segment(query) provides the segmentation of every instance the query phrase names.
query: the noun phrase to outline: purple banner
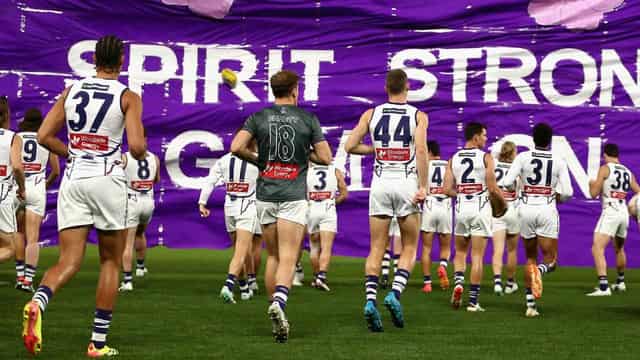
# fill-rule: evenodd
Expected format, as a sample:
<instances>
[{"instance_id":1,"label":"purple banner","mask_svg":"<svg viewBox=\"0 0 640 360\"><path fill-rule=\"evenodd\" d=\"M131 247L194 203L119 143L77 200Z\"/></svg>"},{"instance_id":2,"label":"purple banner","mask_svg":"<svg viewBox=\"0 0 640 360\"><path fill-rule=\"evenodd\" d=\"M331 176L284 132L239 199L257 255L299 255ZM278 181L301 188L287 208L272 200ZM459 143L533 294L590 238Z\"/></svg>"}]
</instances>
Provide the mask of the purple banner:
<instances>
[{"instance_id":1,"label":"purple banner","mask_svg":"<svg viewBox=\"0 0 640 360\"><path fill-rule=\"evenodd\" d=\"M640 153L638 111L640 104L640 55L634 33L640 26L640 3L618 0L553 1L549 0L475 0L439 2L411 0L353 1L225 1L165 0L90 2L74 0L9 0L0 15L4 30L0 34L0 93L9 96L14 127L27 108L37 107L46 113L59 93L76 79L93 74L91 59L95 38L113 33L126 40L126 57L121 80L142 96L150 150L161 157L161 183L156 189L157 207L149 232L150 241L172 247L222 248L230 245L223 225L221 189L209 202L214 214L204 221L197 214L198 189L211 164L228 150L231 136L249 114L270 103L267 79L283 67L302 73L301 105L318 115L338 161L345 164L351 197L339 209L339 233L334 253L361 257L368 253L368 189L371 178L372 159L346 155L341 145L363 111L385 100L384 76L389 68L404 67L411 80L410 101L430 115L429 138L440 141L445 158L462 146L462 124L472 120L487 123L493 151L507 138L525 147L532 144L529 133L533 123L550 122L556 133L553 149L567 157L576 197L561 207L560 263L564 265L591 265L591 238L601 208L598 200L588 199L588 180L597 175L603 142L619 143L623 162L634 171L640 168ZM51 191L42 238L55 244L55 191ZM627 246L630 264L640 266L637 225L632 225ZM239 84L233 91L223 84L219 72L226 66L238 72Z\"/></svg>"}]
</instances>

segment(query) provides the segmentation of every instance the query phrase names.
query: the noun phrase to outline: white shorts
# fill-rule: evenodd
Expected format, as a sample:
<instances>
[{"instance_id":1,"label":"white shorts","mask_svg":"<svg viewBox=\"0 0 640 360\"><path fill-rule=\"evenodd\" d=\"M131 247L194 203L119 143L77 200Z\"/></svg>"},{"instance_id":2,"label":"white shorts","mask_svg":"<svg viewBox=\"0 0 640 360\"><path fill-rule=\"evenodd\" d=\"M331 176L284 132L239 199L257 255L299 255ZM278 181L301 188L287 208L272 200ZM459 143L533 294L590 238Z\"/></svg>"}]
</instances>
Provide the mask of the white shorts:
<instances>
[{"instance_id":1,"label":"white shorts","mask_svg":"<svg viewBox=\"0 0 640 360\"><path fill-rule=\"evenodd\" d=\"M413 203L413 199L418 189L418 184L415 177L391 178L380 178L374 175L369 196L369 216L390 216L405 217L409 215L422 212L419 207Z\"/></svg>"},{"instance_id":2,"label":"white shorts","mask_svg":"<svg viewBox=\"0 0 640 360\"><path fill-rule=\"evenodd\" d=\"M71 180L64 176L59 190L57 205L58 231L73 227L91 225L100 230L124 230L127 226L127 189L125 177L103 176Z\"/></svg>"},{"instance_id":3,"label":"white shorts","mask_svg":"<svg viewBox=\"0 0 640 360\"><path fill-rule=\"evenodd\" d=\"M429 233L450 234L452 233L452 220L451 201L447 199L430 198L425 201L422 215L421 226L421 231Z\"/></svg>"},{"instance_id":4,"label":"white shorts","mask_svg":"<svg viewBox=\"0 0 640 360\"><path fill-rule=\"evenodd\" d=\"M472 200L460 200L461 196L460 196L456 204L456 215L455 236L471 237L490 237L492 233L491 228L492 213L488 198L484 196L477 197Z\"/></svg>"},{"instance_id":5,"label":"white shorts","mask_svg":"<svg viewBox=\"0 0 640 360\"><path fill-rule=\"evenodd\" d=\"M17 230L16 216L15 214L16 208L14 204L16 197L15 187L5 184L0 184L0 232L9 233L15 233Z\"/></svg>"},{"instance_id":6,"label":"white shorts","mask_svg":"<svg viewBox=\"0 0 640 360\"><path fill-rule=\"evenodd\" d=\"M337 214L334 200L315 201L309 201L308 228L308 233L312 234L320 232L330 232L337 233Z\"/></svg>"},{"instance_id":7,"label":"white shorts","mask_svg":"<svg viewBox=\"0 0 640 360\"><path fill-rule=\"evenodd\" d=\"M127 228L134 228L141 224L144 225L148 225L152 217L155 206L154 198L152 193L145 193L129 191L128 195L127 224Z\"/></svg>"},{"instance_id":8,"label":"white shorts","mask_svg":"<svg viewBox=\"0 0 640 360\"><path fill-rule=\"evenodd\" d=\"M265 202L257 200L256 204L259 221L261 225L268 225L277 222L277 219L283 219L305 226L307 225L308 205L308 200L303 200L284 202Z\"/></svg>"},{"instance_id":9,"label":"white shorts","mask_svg":"<svg viewBox=\"0 0 640 360\"><path fill-rule=\"evenodd\" d=\"M255 234L261 234L261 230L260 233L256 232L260 227L258 220L256 216L225 216L225 224L227 232L230 233L236 232L238 230L243 230Z\"/></svg>"},{"instance_id":10,"label":"white shorts","mask_svg":"<svg viewBox=\"0 0 640 360\"><path fill-rule=\"evenodd\" d=\"M28 178L25 182L25 191L26 197L25 201L20 204L20 206L40 216L44 217L46 208L46 182L44 178L40 177L36 179Z\"/></svg>"},{"instance_id":11,"label":"white shorts","mask_svg":"<svg viewBox=\"0 0 640 360\"><path fill-rule=\"evenodd\" d=\"M622 238L626 238L629 225L629 216L627 208L623 206L619 209L610 207L604 208L594 231L596 233L604 234L613 237Z\"/></svg>"},{"instance_id":12,"label":"white shorts","mask_svg":"<svg viewBox=\"0 0 640 360\"><path fill-rule=\"evenodd\" d=\"M392 237L400 237L401 235L399 224L396 217L392 217L389 229L389 236Z\"/></svg>"},{"instance_id":13,"label":"white shorts","mask_svg":"<svg viewBox=\"0 0 640 360\"><path fill-rule=\"evenodd\" d=\"M498 218L493 218L492 221L493 233L504 231L510 235L518 234L520 231L520 221L518 213L518 209L515 205L510 205L507 210L507 211L502 217Z\"/></svg>"},{"instance_id":14,"label":"white shorts","mask_svg":"<svg viewBox=\"0 0 640 360\"><path fill-rule=\"evenodd\" d=\"M521 204L518 208L518 212L520 217L521 237L526 240L535 238L537 236L548 237L546 238L557 239L559 234L559 215L555 205L539 204L541 205L531 204Z\"/></svg>"}]
</instances>

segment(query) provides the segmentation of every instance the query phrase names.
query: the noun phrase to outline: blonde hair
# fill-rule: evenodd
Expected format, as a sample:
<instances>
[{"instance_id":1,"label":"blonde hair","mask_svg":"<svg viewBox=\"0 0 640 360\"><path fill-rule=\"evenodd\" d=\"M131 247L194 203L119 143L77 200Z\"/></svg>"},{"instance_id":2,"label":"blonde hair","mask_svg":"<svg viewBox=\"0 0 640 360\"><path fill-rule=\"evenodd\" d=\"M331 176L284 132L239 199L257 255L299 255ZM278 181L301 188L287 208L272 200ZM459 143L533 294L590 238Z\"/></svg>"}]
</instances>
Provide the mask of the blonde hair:
<instances>
[{"instance_id":1,"label":"blonde hair","mask_svg":"<svg viewBox=\"0 0 640 360\"><path fill-rule=\"evenodd\" d=\"M512 161L516 154L517 150L515 143L510 141L505 141L502 145L499 155L498 160L502 162L508 162Z\"/></svg>"}]
</instances>

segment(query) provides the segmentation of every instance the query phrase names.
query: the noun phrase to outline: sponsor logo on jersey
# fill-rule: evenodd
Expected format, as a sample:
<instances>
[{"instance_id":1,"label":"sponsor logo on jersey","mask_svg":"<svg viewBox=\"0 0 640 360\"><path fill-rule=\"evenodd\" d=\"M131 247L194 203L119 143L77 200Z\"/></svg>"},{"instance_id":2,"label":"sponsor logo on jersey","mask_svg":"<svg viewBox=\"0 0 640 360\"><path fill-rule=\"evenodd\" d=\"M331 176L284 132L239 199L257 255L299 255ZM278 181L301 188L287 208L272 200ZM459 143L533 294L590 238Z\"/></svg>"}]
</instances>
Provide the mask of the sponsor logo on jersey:
<instances>
[{"instance_id":1,"label":"sponsor logo on jersey","mask_svg":"<svg viewBox=\"0 0 640 360\"><path fill-rule=\"evenodd\" d=\"M430 187L429 190L430 194L433 195L439 195L444 194L444 188L442 187Z\"/></svg>"},{"instance_id":2,"label":"sponsor logo on jersey","mask_svg":"<svg viewBox=\"0 0 640 360\"><path fill-rule=\"evenodd\" d=\"M226 191L230 193L247 193L249 190L249 183L241 182L230 182L226 183Z\"/></svg>"},{"instance_id":3,"label":"sponsor logo on jersey","mask_svg":"<svg viewBox=\"0 0 640 360\"><path fill-rule=\"evenodd\" d=\"M23 167L25 172L29 173L36 172L40 172L42 167L40 163L23 163Z\"/></svg>"},{"instance_id":4,"label":"sponsor logo on jersey","mask_svg":"<svg viewBox=\"0 0 640 360\"><path fill-rule=\"evenodd\" d=\"M616 199L622 200L626 199L627 193L625 192L615 191L611 191L610 193L610 197Z\"/></svg>"},{"instance_id":5,"label":"sponsor logo on jersey","mask_svg":"<svg viewBox=\"0 0 640 360\"><path fill-rule=\"evenodd\" d=\"M295 164L285 164L277 162L268 162L265 169L260 173L261 177L270 179L289 180L293 180L297 178L299 173L299 166Z\"/></svg>"},{"instance_id":6,"label":"sponsor logo on jersey","mask_svg":"<svg viewBox=\"0 0 640 360\"><path fill-rule=\"evenodd\" d=\"M483 191L483 185L481 184L460 184L462 185L457 185L457 192L462 194L469 195L478 193Z\"/></svg>"},{"instance_id":7,"label":"sponsor logo on jersey","mask_svg":"<svg viewBox=\"0 0 640 360\"><path fill-rule=\"evenodd\" d=\"M524 193L530 195L543 195L548 196L552 195L552 189L551 187L541 186L537 186L525 185L524 188Z\"/></svg>"},{"instance_id":8,"label":"sponsor logo on jersey","mask_svg":"<svg viewBox=\"0 0 640 360\"><path fill-rule=\"evenodd\" d=\"M376 159L380 161L410 161L410 148L376 148Z\"/></svg>"},{"instance_id":9,"label":"sponsor logo on jersey","mask_svg":"<svg viewBox=\"0 0 640 360\"><path fill-rule=\"evenodd\" d=\"M107 151L109 150L108 142L110 141L108 136L93 134L85 134L71 133L70 136L70 143L72 148L82 150Z\"/></svg>"},{"instance_id":10,"label":"sponsor logo on jersey","mask_svg":"<svg viewBox=\"0 0 640 360\"><path fill-rule=\"evenodd\" d=\"M309 192L309 199L315 201L327 200L332 198L332 192L328 191L322 191L318 192Z\"/></svg>"},{"instance_id":11,"label":"sponsor logo on jersey","mask_svg":"<svg viewBox=\"0 0 640 360\"><path fill-rule=\"evenodd\" d=\"M151 180L136 180L131 182L131 187L136 190L148 190L152 189L153 185L153 181Z\"/></svg>"},{"instance_id":12,"label":"sponsor logo on jersey","mask_svg":"<svg viewBox=\"0 0 640 360\"><path fill-rule=\"evenodd\" d=\"M517 196L517 195L516 191L510 191L506 189L501 189L502 193L503 196L506 201L511 201L516 200Z\"/></svg>"},{"instance_id":13,"label":"sponsor logo on jersey","mask_svg":"<svg viewBox=\"0 0 640 360\"><path fill-rule=\"evenodd\" d=\"M6 176L7 174L7 166L5 165L0 165L0 176Z\"/></svg>"}]
</instances>

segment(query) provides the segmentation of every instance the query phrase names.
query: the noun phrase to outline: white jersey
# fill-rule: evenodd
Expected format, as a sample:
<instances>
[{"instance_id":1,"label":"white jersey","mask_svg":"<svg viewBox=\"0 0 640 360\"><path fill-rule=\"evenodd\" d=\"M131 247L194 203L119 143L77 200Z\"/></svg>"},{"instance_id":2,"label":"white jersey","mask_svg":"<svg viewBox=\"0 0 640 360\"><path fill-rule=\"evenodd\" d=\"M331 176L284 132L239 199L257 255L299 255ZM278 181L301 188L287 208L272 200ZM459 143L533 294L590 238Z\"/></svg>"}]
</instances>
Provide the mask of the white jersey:
<instances>
[{"instance_id":1,"label":"white jersey","mask_svg":"<svg viewBox=\"0 0 640 360\"><path fill-rule=\"evenodd\" d=\"M507 174L503 180L503 185L513 189L515 185L516 180L519 176L522 183L522 204L555 204L556 195L566 198L573 196L573 190L570 181L567 164L564 159L550 151L538 149L521 153L517 156Z\"/></svg>"},{"instance_id":2,"label":"white jersey","mask_svg":"<svg viewBox=\"0 0 640 360\"><path fill-rule=\"evenodd\" d=\"M375 151L375 158L374 173L379 177L392 177L416 175L415 146L415 132L417 124L417 108L408 104L387 103L374 107L369 126L369 131Z\"/></svg>"},{"instance_id":3,"label":"white jersey","mask_svg":"<svg viewBox=\"0 0 640 360\"><path fill-rule=\"evenodd\" d=\"M311 163L310 164L307 174L307 196L308 200L316 201L329 200L333 200L337 191L337 183L336 170L334 165L323 165Z\"/></svg>"},{"instance_id":4,"label":"white jersey","mask_svg":"<svg viewBox=\"0 0 640 360\"><path fill-rule=\"evenodd\" d=\"M15 133L13 131L5 129L0 129L0 184L2 184L6 187L11 187L13 184L13 168L11 164L11 150L14 137Z\"/></svg>"},{"instance_id":5,"label":"white jersey","mask_svg":"<svg viewBox=\"0 0 640 360\"><path fill-rule=\"evenodd\" d=\"M26 178L26 180L31 181L39 182L45 179L46 169L49 158L49 150L44 147L37 142L37 132L21 132L17 134L22 138L23 143L22 150L22 161Z\"/></svg>"},{"instance_id":6,"label":"white jersey","mask_svg":"<svg viewBox=\"0 0 640 360\"><path fill-rule=\"evenodd\" d=\"M118 81L96 78L81 79L70 88L64 105L68 132L70 164L66 168L65 173L68 178L84 178L110 175L124 177L124 172L121 166L121 146L125 123L121 103L122 97L127 87Z\"/></svg>"},{"instance_id":7,"label":"white jersey","mask_svg":"<svg viewBox=\"0 0 640 360\"><path fill-rule=\"evenodd\" d=\"M428 188L429 192L428 199L438 200L433 203L436 203L449 206L451 205L451 200L448 196L444 194L444 179L448 163L446 160L430 160L428 170Z\"/></svg>"},{"instance_id":8,"label":"white jersey","mask_svg":"<svg viewBox=\"0 0 640 360\"><path fill-rule=\"evenodd\" d=\"M507 188L503 183L505 177L511 167L512 163L502 162L496 160L495 165L495 169L496 181L498 186L501 190L504 199L510 206L515 204L519 197L519 190L517 186L512 189Z\"/></svg>"},{"instance_id":9,"label":"white jersey","mask_svg":"<svg viewBox=\"0 0 640 360\"><path fill-rule=\"evenodd\" d=\"M607 167L609 168L609 175L603 184L602 193L601 195L603 208L611 207L615 209L623 209L627 212L626 202L626 198L631 186L632 174L626 166L618 163L607 163Z\"/></svg>"},{"instance_id":10,"label":"white jersey","mask_svg":"<svg viewBox=\"0 0 640 360\"><path fill-rule=\"evenodd\" d=\"M470 200L485 193L487 188L486 181L486 175L485 152L479 149L463 149L457 152L451 159L452 172L456 183L456 190L458 194L459 201L463 195L465 199Z\"/></svg>"},{"instance_id":11,"label":"white jersey","mask_svg":"<svg viewBox=\"0 0 640 360\"><path fill-rule=\"evenodd\" d=\"M256 183L259 173L258 167L230 153L228 153L218 160L211 169L209 175L206 179L199 198L199 204L206 204L209 197L215 185L220 181L224 182L226 188L225 207L225 216L235 216L243 214L250 206L255 208L256 192Z\"/></svg>"},{"instance_id":12,"label":"white jersey","mask_svg":"<svg viewBox=\"0 0 640 360\"><path fill-rule=\"evenodd\" d=\"M158 171L156 157L153 153L147 151L144 159L140 160L135 159L128 151L125 155L126 157L126 163L125 172L127 180L128 189L138 192L153 194L153 187L157 172Z\"/></svg>"}]
</instances>

